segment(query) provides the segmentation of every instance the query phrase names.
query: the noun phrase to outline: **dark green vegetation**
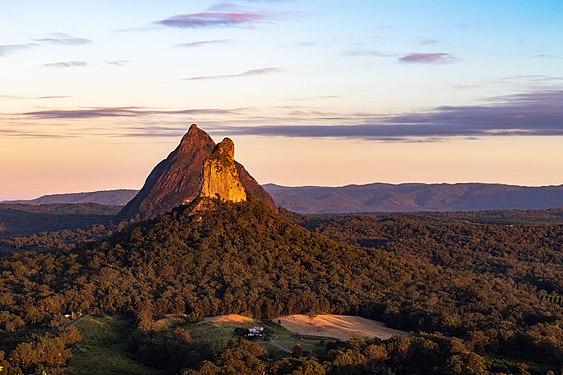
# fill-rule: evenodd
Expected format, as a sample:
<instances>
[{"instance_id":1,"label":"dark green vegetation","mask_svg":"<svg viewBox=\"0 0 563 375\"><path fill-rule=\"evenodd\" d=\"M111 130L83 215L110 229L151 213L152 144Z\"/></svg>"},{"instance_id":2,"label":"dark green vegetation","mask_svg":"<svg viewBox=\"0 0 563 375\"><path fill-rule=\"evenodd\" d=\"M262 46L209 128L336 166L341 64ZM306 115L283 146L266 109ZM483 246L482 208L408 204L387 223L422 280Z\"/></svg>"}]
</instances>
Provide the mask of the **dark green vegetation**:
<instances>
[{"instance_id":1,"label":"dark green vegetation","mask_svg":"<svg viewBox=\"0 0 563 375\"><path fill-rule=\"evenodd\" d=\"M81 311L105 312L135 320L137 331L131 335L129 349L138 359L172 374L185 367L197 368L203 360L201 373L261 373L262 369L274 374L328 373L333 374L375 373L482 373L486 371L544 374L548 370L558 371L563 364L563 307L540 296L541 290L560 292L561 223L486 224L466 218L408 215L317 218L293 217L306 227L334 238L308 231L256 201L235 204L210 202L211 210L198 213L184 207L150 221L131 225L99 242L75 246L62 251L17 252L0 260L0 350L10 364L30 373L47 367L51 374L61 370L59 364L30 362L21 346L47 338L64 320L62 314ZM386 341L370 340L327 345L328 354L310 359L270 359L265 349L256 349L252 343L234 341L218 354L204 345L196 346L184 330L159 329L154 322L161 314L184 313L191 322L210 315L234 313L269 319L283 314L313 312L348 313L383 321L395 328L419 333L413 336Z\"/></svg>"},{"instance_id":2,"label":"dark green vegetation","mask_svg":"<svg viewBox=\"0 0 563 375\"><path fill-rule=\"evenodd\" d=\"M73 249L80 243L104 238L110 235L115 228L112 222L114 216L119 210L120 206L105 206L92 203L86 204L52 204L40 205L18 204L0 204L0 254L9 254L15 251L25 250L36 251L59 250L69 250Z\"/></svg>"},{"instance_id":3,"label":"dark green vegetation","mask_svg":"<svg viewBox=\"0 0 563 375\"><path fill-rule=\"evenodd\" d=\"M0 204L0 239L6 239L18 236L27 236L42 232L63 230L84 229L88 228L94 225L105 225L109 224L115 214L120 210L121 206L106 206L93 203L85 203L83 204L49 204L41 205L19 204Z\"/></svg>"},{"instance_id":4,"label":"dark green vegetation","mask_svg":"<svg viewBox=\"0 0 563 375\"><path fill-rule=\"evenodd\" d=\"M563 294L563 212L563 208L538 211L499 211L463 213L362 215L346 215L309 217L288 213L291 218L310 230L327 236L337 241L353 245L378 248L400 256L414 256L418 259L424 259L448 269L463 271L469 271L534 285L538 290Z\"/></svg>"}]
</instances>

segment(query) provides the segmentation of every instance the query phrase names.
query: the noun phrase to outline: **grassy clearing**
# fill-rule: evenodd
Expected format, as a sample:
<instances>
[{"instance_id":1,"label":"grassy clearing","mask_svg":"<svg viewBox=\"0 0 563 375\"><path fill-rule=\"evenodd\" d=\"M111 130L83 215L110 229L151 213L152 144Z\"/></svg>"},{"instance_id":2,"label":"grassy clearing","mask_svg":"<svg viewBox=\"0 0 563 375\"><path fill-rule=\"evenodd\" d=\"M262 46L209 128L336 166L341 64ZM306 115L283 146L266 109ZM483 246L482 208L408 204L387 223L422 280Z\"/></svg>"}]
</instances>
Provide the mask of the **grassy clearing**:
<instances>
[{"instance_id":1,"label":"grassy clearing","mask_svg":"<svg viewBox=\"0 0 563 375\"><path fill-rule=\"evenodd\" d=\"M212 351L217 351L225 347L229 340L235 337L234 334L234 327L223 326L221 323L209 322L198 322L200 323L191 324L187 326L192 337L192 343L197 346L197 345L208 346Z\"/></svg>"},{"instance_id":2,"label":"grassy clearing","mask_svg":"<svg viewBox=\"0 0 563 375\"><path fill-rule=\"evenodd\" d=\"M321 337L334 338L342 340L348 340L355 336L376 337L384 340L396 335L401 336L409 335L411 333L386 327L384 323L356 316L338 315L329 314L325 315L318 315L311 319L305 315L296 314L280 317L281 325L290 331L305 337Z\"/></svg>"},{"instance_id":3,"label":"grassy clearing","mask_svg":"<svg viewBox=\"0 0 563 375\"><path fill-rule=\"evenodd\" d=\"M261 326L268 329L271 336L271 340L255 340L253 341L266 347L273 357L287 357L292 350L295 344L301 345L304 353L308 355L310 354L317 356L326 353L326 342L332 340L322 339L312 339L300 337L290 332L279 325L269 321L265 321L234 315L218 317L208 318L204 321L186 326L189 330L192 337L192 342L196 345L207 345L211 350L216 351L225 347L229 340L237 338L234 333L234 329L238 327L249 328L256 326Z\"/></svg>"},{"instance_id":4,"label":"grassy clearing","mask_svg":"<svg viewBox=\"0 0 563 375\"><path fill-rule=\"evenodd\" d=\"M65 373L70 374L82 374L105 375L122 374L120 375L153 374L161 374L158 370L144 365L134 360L132 356L127 350L128 337L133 330L128 321L120 318L107 316L101 317L97 317L87 316L87 317L76 324L76 325L82 336L82 340L78 346L80 351L74 354Z\"/></svg>"},{"instance_id":5,"label":"grassy clearing","mask_svg":"<svg viewBox=\"0 0 563 375\"><path fill-rule=\"evenodd\" d=\"M294 334L281 326L272 322L264 321L263 325L269 328L274 332L275 338L272 342L264 341L264 345L274 357L284 357L288 355L287 351L292 351L294 345L298 344L302 347L304 355L320 356L326 353L326 342L335 341L335 340L324 338L309 338ZM280 350L279 346L283 347L285 351Z\"/></svg>"}]
</instances>

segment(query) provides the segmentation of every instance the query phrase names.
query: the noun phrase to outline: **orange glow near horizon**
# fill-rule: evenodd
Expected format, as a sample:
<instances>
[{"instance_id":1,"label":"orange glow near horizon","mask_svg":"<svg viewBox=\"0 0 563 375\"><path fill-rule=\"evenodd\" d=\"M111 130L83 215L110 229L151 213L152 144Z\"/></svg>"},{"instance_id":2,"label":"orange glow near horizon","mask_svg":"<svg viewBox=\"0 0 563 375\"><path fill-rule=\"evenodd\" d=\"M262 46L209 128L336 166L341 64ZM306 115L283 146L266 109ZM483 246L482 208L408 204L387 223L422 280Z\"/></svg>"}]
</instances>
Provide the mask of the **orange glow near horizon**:
<instances>
[{"instance_id":1,"label":"orange glow near horizon","mask_svg":"<svg viewBox=\"0 0 563 375\"><path fill-rule=\"evenodd\" d=\"M259 182L292 186L313 185L335 186L376 182L398 183L415 182L435 183L482 182L527 185L559 185L563 174L563 153L559 139L552 137L508 137L474 140L449 140L445 142L417 143L377 142L371 141L242 136L235 136L236 157ZM0 155L3 161L0 167L0 199L5 200L34 198L46 194L91 191L124 188L139 189L154 166L176 147L179 139L167 138L153 139L145 137L129 139L94 137L78 138L51 139L18 139L17 143L0 139ZM499 156L497 147L512 151ZM215 136L217 142L223 138Z\"/></svg>"}]
</instances>

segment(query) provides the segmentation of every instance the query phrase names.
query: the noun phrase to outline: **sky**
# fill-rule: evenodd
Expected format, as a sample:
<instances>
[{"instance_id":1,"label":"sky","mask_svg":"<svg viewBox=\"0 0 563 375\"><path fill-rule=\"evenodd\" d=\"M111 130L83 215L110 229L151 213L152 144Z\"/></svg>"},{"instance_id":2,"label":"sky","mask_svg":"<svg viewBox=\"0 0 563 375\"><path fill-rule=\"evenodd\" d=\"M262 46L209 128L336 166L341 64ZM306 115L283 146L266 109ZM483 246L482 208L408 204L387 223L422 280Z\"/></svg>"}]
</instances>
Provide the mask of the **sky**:
<instances>
[{"instance_id":1,"label":"sky","mask_svg":"<svg viewBox=\"0 0 563 375\"><path fill-rule=\"evenodd\" d=\"M193 122L206 131L217 141L229 136L236 144L236 158L260 182L292 186L420 182L434 183L483 182L536 186L563 184L563 1L555 0L350 0L234 0L230 2L211 1L147 0L1 0L0 25L0 200L33 198L46 194L128 188L139 189L153 167L170 153Z\"/></svg>"}]
</instances>

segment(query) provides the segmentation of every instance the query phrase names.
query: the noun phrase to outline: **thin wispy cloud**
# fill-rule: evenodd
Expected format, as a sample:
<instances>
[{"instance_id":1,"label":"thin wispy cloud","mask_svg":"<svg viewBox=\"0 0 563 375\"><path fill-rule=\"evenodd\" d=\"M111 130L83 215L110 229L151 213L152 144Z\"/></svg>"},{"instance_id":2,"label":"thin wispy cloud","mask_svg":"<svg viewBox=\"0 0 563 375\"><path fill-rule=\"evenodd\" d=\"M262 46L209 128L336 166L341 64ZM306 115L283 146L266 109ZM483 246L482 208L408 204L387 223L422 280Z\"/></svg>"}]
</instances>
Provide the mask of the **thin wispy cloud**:
<instances>
[{"instance_id":1,"label":"thin wispy cloud","mask_svg":"<svg viewBox=\"0 0 563 375\"><path fill-rule=\"evenodd\" d=\"M154 23L164 26L179 28L193 28L232 27L243 27L253 25L268 20L269 16L262 13L237 11L239 12L212 12L196 13L176 15Z\"/></svg>"},{"instance_id":2,"label":"thin wispy cloud","mask_svg":"<svg viewBox=\"0 0 563 375\"><path fill-rule=\"evenodd\" d=\"M56 95L42 96L24 96L4 95L0 95L1 100L2 99L15 100L37 100L60 99L71 98L71 96Z\"/></svg>"},{"instance_id":3,"label":"thin wispy cloud","mask_svg":"<svg viewBox=\"0 0 563 375\"><path fill-rule=\"evenodd\" d=\"M433 141L455 137L470 139L498 136L563 136L563 108L560 104L563 100L563 91L547 91L492 98L499 103L477 106L439 107L427 112L397 115L366 119L361 124L345 125L284 125L229 127L230 134L316 138L345 138L371 140L404 142L419 141ZM361 116L356 119L361 122Z\"/></svg>"},{"instance_id":4,"label":"thin wispy cloud","mask_svg":"<svg viewBox=\"0 0 563 375\"><path fill-rule=\"evenodd\" d=\"M105 61L106 64L116 66L124 66L130 64L130 61L128 60L111 60L109 61Z\"/></svg>"},{"instance_id":5,"label":"thin wispy cloud","mask_svg":"<svg viewBox=\"0 0 563 375\"><path fill-rule=\"evenodd\" d=\"M219 3L212 6L211 6L205 10L208 12L228 12L232 13L241 12L245 12L246 10L245 8L240 5L233 2L222 2L224 3ZM249 2L252 3L252 1Z\"/></svg>"},{"instance_id":6,"label":"thin wispy cloud","mask_svg":"<svg viewBox=\"0 0 563 375\"><path fill-rule=\"evenodd\" d=\"M232 39L223 39L219 40L206 40L198 41L183 43L176 44L177 47L187 48L191 48L204 46L208 45L225 44L234 42L234 40Z\"/></svg>"},{"instance_id":7,"label":"thin wispy cloud","mask_svg":"<svg viewBox=\"0 0 563 375\"><path fill-rule=\"evenodd\" d=\"M430 64L437 64L450 63L455 61L454 55L447 53L410 53L400 58L399 57L399 61L405 63Z\"/></svg>"},{"instance_id":8,"label":"thin wispy cloud","mask_svg":"<svg viewBox=\"0 0 563 375\"><path fill-rule=\"evenodd\" d=\"M55 139L70 138L70 135L57 134L41 132L25 131L10 129L0 129L0 136L7 137L25 138L42 139Z\"/></svg>"},{"instance_id":9,"label":"thin wispy cloud","mask_svg":"<svg viewBox=\"0 0 563 375\"><path fill-rule=\"evenodd\" d=\"M429 45L436 44L440 41L438 39L431 37L426 37L422 36L417 38L417 43L421 45Z\"/></svg>"},{"instance_id":10,"label":"thin wispy cloud","mask_svg":"<svg viewBox=\"0 0 563 375\"><path fill-rule=\"evenodd\" d=\"M451 86L457 89L464 90L475 89L481 87L481 85L480 84L472 83L474 84L458 83L455 83L451 84Z\"/></svg>"},{"instance_id":11,"label":"thin wispy cloud","mask_svg":"<svg viewBox=\"0 0 563 375\"><path fill-rule=\"evenodd\" d=\"M225 109L208 108L194 109L170 110L157 110L139 107L93 107L91 108L67 109L57 109L20 113L22 115L40 119L69 119L92 118L115 117L129 117L159 115L206 115L210 114L217 115L228 115L237 114L245 108Z\"/></svg>"},{"instance_id":12,"label":"thin wispy cloud","mask_svg":"<svg viewBox=\"0 0 563 375\"><path fill-rule=\"evenodd\" d=\"M294 46L297 47L310 47L315 46L319 44L318 42L307 41L305 42L298 42L294 43Z\"/></svg>"},{"instance_id":13,"label":"thin wispy cloud","mask_svg":"<svg viewBox=\"0 0 563 375\"><path fill-rule=\"evenodd\" d=\"M378 50L360 49L354 49L352 50L348 50L343 52L343 55L346 56L354 57L361 56L384 57L393 57L397 56L396 54L392 54L384 52Z\"/></svg>"},{"instance_id":14,"label":"thin wispy cloud","mask_svg":"<svg viewBox=\"0 0 563 375\"><path fill-rule=\"evenodd\" d=\"M61 99L72 98L72 96L60 95L53 95L49 96L44 96L37 97L35 98L43 100L48 99Z\"/></svg>"},{"instance_id":15,"label":"thin wispy cloud","mask_svg":"<svg viewBox=\"0 0 563 375\"><path fill-rule=\"evenodd\" d=\"M55 33L50 35L50 37L46 38L33 39L35 42L51 44L68 45L80 45L91 44L93 41L89 39L76 37L70 35L65 33Z\"/></svg>"},{"instance_id":16,"label":"thin wispy cloud","mask_svg":"<svg viewBox=\"0 0 563 375\"><path fill-rule=\"evenodd\" d=\"M84 61L68 61L64 62L57 62L44 64L42 65L43 67L52 68L66 68L81 67L85 67L89 64L88 63Z\"/></svg>"},{"instance_id":17,"label":"thin wispy cloud","mask_svg":"<svg viewBox=\"0 0 563 375\"><path fill-rule=\"evenodd\" d=\"M29 99L26 97L17 96L11 95L0 95L0 99L15 100L20 100Z\"/></svg>"},{"instance_id":18,"label":"thin wispy cloud","mask_svg":"<svg viewBox=\"0 0 563 375\"><path fill-rule=\"evenodd\" d=\"M4 57L11 54L24 50L28 49L37 45L37 44L33 43L30 43L26 44L22 44L4 45L0 45L0 57Z\"/></svg>"},{"instance_id":19,"label":"thin wispy cloud","mask_svg":"<svg viewBox=\"0 0 563 375\"><path fill-rule=\"evenodd\" d=\"M560 56L551 54L536 54L532 56L536 58L549 59L557 59L561 58Z\"/></svg>"},{"instance_id":20,"label":"thin wispy cloud","mask_svg":"<svg viewBox=\"0 0 563 375\"><path fill-rule=\"evenodd\" d=\"M309 101L318 100L333 99L340 98L340 96L334 95L321 95L323 96L310 97L290 98L285 99L285 100L290 101Z\"/></svg>"},{"instance_id":21,"label":"thin wispy cloud","mask_svg":"<svg viewBox=\"0 0 563 375\"><path fill-rule=\"evenodd\" d=\"M185 78L182 80L209 80L218 79L231 78L251 76L266 75L266 74L279 73L284 71L283 69L274 67L269 67L265 68L248 70L244 72L236 74L215 75L203 76L198 76Z\"/></svg>"}]
</instances>

